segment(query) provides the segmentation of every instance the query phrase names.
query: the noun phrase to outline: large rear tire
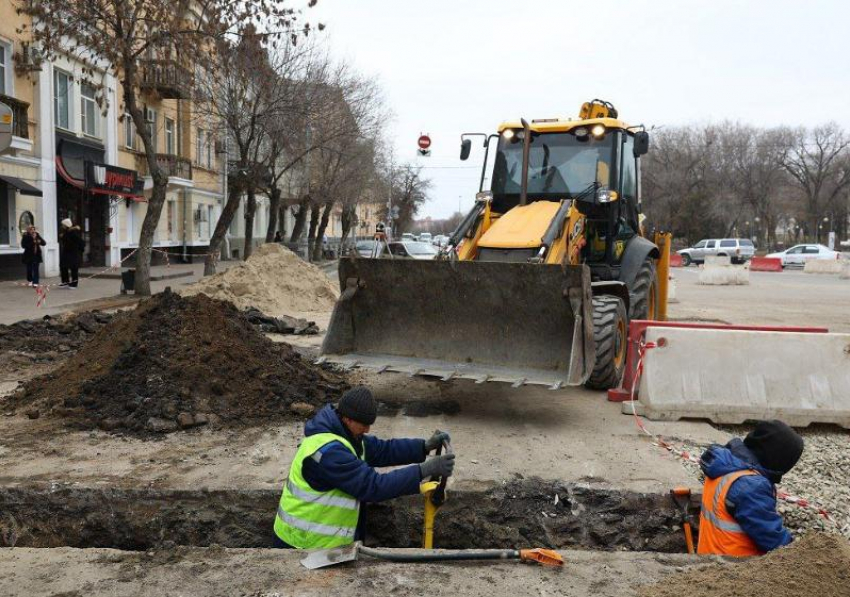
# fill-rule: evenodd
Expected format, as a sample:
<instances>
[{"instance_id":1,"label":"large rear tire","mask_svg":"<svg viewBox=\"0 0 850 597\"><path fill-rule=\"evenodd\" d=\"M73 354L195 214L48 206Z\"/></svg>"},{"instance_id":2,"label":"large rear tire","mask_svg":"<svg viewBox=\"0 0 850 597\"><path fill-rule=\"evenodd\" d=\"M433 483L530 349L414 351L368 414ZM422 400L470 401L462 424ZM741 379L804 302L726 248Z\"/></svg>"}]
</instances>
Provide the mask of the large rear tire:
<instances>
[{"instance_id":1,"label":"large rear tire","mask_svg":"<svg viewBox=\"0 0 850 597\"><path fill-rule=\"evenodd\" d=\"M592 298L594 338L596 348L594 369L585 385L590 389L605 390L618 386L623 374L625 366L627 345L627 318L626 311L623 301L618 297L607 295L601 295Z\"/></svg>"},{"instance_id":2,"label":"large rear tire","mask_svg":"<svg viewBox=\"0 0 850 597\"><path fill-rule=\"evenodd\" d=\"M658 284L655 265L651 258L646 258L636 276L631 293L632 299L630 307L629 320L656 320L658 316Z\"/></svg>"}]
</instances>

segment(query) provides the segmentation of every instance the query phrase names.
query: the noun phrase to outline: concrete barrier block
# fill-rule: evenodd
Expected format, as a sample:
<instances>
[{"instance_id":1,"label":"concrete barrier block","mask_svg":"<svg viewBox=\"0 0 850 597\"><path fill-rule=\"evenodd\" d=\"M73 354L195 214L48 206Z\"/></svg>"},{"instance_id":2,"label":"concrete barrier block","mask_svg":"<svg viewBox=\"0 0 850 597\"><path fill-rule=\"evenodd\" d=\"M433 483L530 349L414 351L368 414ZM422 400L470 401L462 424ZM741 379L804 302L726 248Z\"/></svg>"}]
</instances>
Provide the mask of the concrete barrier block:
<instances>
[{"instance_id":1,"label":"concrete barrier block","mask_svg":"<svg viewBox=\"0 0 850 597\"><path fill-rule=\"evenodd\" d=\"M676 295L676 281L675 277L671 275L668 280L668 303L678 303L679 301Z\"/></svg>"},{"instance_id":2,"label":"concrete barrier block","mask_svg":"<svg viewBox=\"0 0 850 597\"><path fill-rule=\"evenodd\" d=\"M670 257L670 261L669 263L670 267L683 267L683 259L681 255L677 253L671 253Z\"/></svg>"},{"instance_id":3,"label":"concrete barrier block","mask_svg":"<svg viewBox=\"0 0 850 597\"><path fill-rule=\"evenodd\" d=\"M842 279L850 279L850 263L848 263L845 267L841 274L839 274L839 278Z\"/></svg>"},{"instance_id":4,"label":"concrete barrier block","mask_svg":"<svg viewBox=\"0 0 850 597\"><path fill-rule=\"evenodd\" d=\"M837 259L814 259L805 262L804 273L827 274L841 274L847 266L848 261Z\"/></svg>"},{"instance_id":5,"label":"concrete barrier block","mask_svg":"<svg viewBox=\"0 0 850 597\"><path fill-rule=\"evenodd\" d=\"M732 330L659 328L647 329L646 341L660 346L646 350L639 390L640 404L649 419L676 420L683 418L699 418L725 424L739 424L749 420L776 418L795 426L804 427L814 423L832 423L850 430L850 334L814 334L790 332L763 332Z\"/></svg>"},{"instance_id":6,"label":"concrete barrier block","mask_svg":"<svg viewBox=\"0 0 850 597\"><path fill-rule=\"evenodd\" d=\"M731 264L731 260L729 256L706 256L704 260L705 266L727 266Z\"/></svg>"},{"instance_id":7,"label":"concrete barrier block","mask_svg":"<svg viewBox=\"0 0 850 597\"><path fill-rule=\"evenodd\" d=\"M749 263L749 267L750 271L777 272L783 272L782 261L780 258L760 257L753 257Z\"/></svg>"},{"instance_id":8,"label":"concrete barrier block","mask_svg":"<svg viewBox=\"0 0 850 597\"><path fill-rule=\"evenodd\" d=\"M720 265L712 265L706 264L700 271L698 281L702 285L748 285L750 282L748 269L742 266Z\"/></svg>"}]
</instances>

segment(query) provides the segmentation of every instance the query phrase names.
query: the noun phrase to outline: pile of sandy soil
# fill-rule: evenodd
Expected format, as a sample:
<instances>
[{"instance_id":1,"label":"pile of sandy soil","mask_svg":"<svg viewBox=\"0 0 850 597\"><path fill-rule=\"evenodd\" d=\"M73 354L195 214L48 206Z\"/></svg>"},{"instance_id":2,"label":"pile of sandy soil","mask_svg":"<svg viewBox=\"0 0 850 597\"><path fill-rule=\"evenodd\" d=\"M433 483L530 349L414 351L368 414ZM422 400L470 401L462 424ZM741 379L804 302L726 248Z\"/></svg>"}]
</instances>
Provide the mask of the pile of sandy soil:
<instances>
[{"instance_id":1,"label":"pile of sandy soil","mask_svg":"<svg viewBox=\"0 0 850 597\"><path fill-rule=\"evenodd\" d=\"M643 597L740 597L749 596L796 597L807 595L822 597L845 597L850 594L850 542L840 536L821 533L810 533L787 547L775 551L763 557L749 558L734 564L714 564L671 576L655 585L644 587L639 594Z\"/></svg>"},{"instance_id":2,"label":"pile of sandy soil","mask_svg":"<svg viewBox=\"0 0 850 597\"><path fill-rule=\"evenodd\" d=\"M167 291L141 303L134 311L119 314L62 366L46 375L29 381L12 401L31 410L37 407L43 415L64 417L75 426L139 433L162 433L209 424L224 426L253 425L311 415L315 408L338 398L347 385L344 379L307 362L288 344L272 342L231 304L200 296L185 298Z\"/></svg>"},{"instance_id":3,"label":"pile of sandy soil","mask_svg":"<svg viewBox=\"0 0 850 597\"><path fill-rule=\"evenodd\" d=\"M241 309L256 308L268 315L278 317L299 312L319 312L330 311L339 295L338 288L332 284L328 277L320 268L301 259L294 253L279 244L269 243L259 247L246 262L204 279L181 290L183 297L204 294L212 298L231 302Z\"/></svg>"}]
</instances>

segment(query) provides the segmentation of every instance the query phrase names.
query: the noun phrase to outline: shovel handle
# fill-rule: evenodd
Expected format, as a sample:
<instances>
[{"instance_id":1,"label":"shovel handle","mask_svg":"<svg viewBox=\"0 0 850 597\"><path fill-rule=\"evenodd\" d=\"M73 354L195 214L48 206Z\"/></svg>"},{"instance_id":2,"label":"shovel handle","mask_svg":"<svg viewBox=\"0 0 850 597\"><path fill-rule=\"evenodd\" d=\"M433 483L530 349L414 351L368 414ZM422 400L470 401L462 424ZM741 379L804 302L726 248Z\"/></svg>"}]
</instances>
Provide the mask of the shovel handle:
<instances>
[{"instance_id":1,"label":"shovel handle","mask_svg":"<svg viewBox=\"0 0 850 597\"><path fill-rule=\"evenodd\" d=\"M482 560L508 560L520 558L520 552L516 550L502 550L454 551L419 553L399 553L365 547L360 547L358 553L367 556L388 561L413 563L418 562L459 561Z\"/></svg>"}]
</instances>

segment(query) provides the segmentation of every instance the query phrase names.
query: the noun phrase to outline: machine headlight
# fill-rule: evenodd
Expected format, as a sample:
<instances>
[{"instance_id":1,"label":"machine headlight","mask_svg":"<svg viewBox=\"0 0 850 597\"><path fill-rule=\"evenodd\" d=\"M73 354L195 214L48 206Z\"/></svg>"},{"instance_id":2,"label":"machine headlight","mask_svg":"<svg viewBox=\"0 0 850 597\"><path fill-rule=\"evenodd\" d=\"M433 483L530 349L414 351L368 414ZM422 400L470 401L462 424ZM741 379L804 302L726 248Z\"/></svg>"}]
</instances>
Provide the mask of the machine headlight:
<instances>
[{"instance_id":1,"label":"machine headlight","mask_svg":"<svg viewBox=\"0 0 850 597\"><path fill-rule=\"evenodd\" d=\"M607 187L601 187L597 190L596 197L598 203L609 203L617 200L618 196L617 192L609 190Z\"/></svg>"},{"instance_id":2,"label":"machine headlight","mask_svg":"<svg viewBox=\"0 0 850 597\"><path fill-rule=\"evenodd\" d=\"M515 135L515 133L513 129L507 129L503 131L502 136L503 136L505 140L510 141Z\"/></svg>"},{"instance_id":3,"label":"machine headlight","mask_svg":"<svg viewBox=\"0 0 850 597\"><path fill-rule=\"evenodd\" d=\"M587 136L588 134L588 129L584 127L580 127L575 129L574 133L577 138L582 138Z\"/></svg>"},{"instance_id":4,"label":"machine headlight","mask_svg":"<svg viewBox=\"0 0 850 597\"><path fill-rule=\"evenodd\" d=\"M475 198L477 202L487 202L492 201L493 195L491 191L483 191L476 193Z\"/></svg>"},{"instance_id":5,"label":"machine headlight","mask_svg":"<svg viewBox=\"0 0 850 597\"><path fill-rule=\"evenodd\" d=\"M596 124L592 129L591 132L594 137L599 138L605 135L606 130L604 126L600 124Z\"/></svg>"}]
</instances>

